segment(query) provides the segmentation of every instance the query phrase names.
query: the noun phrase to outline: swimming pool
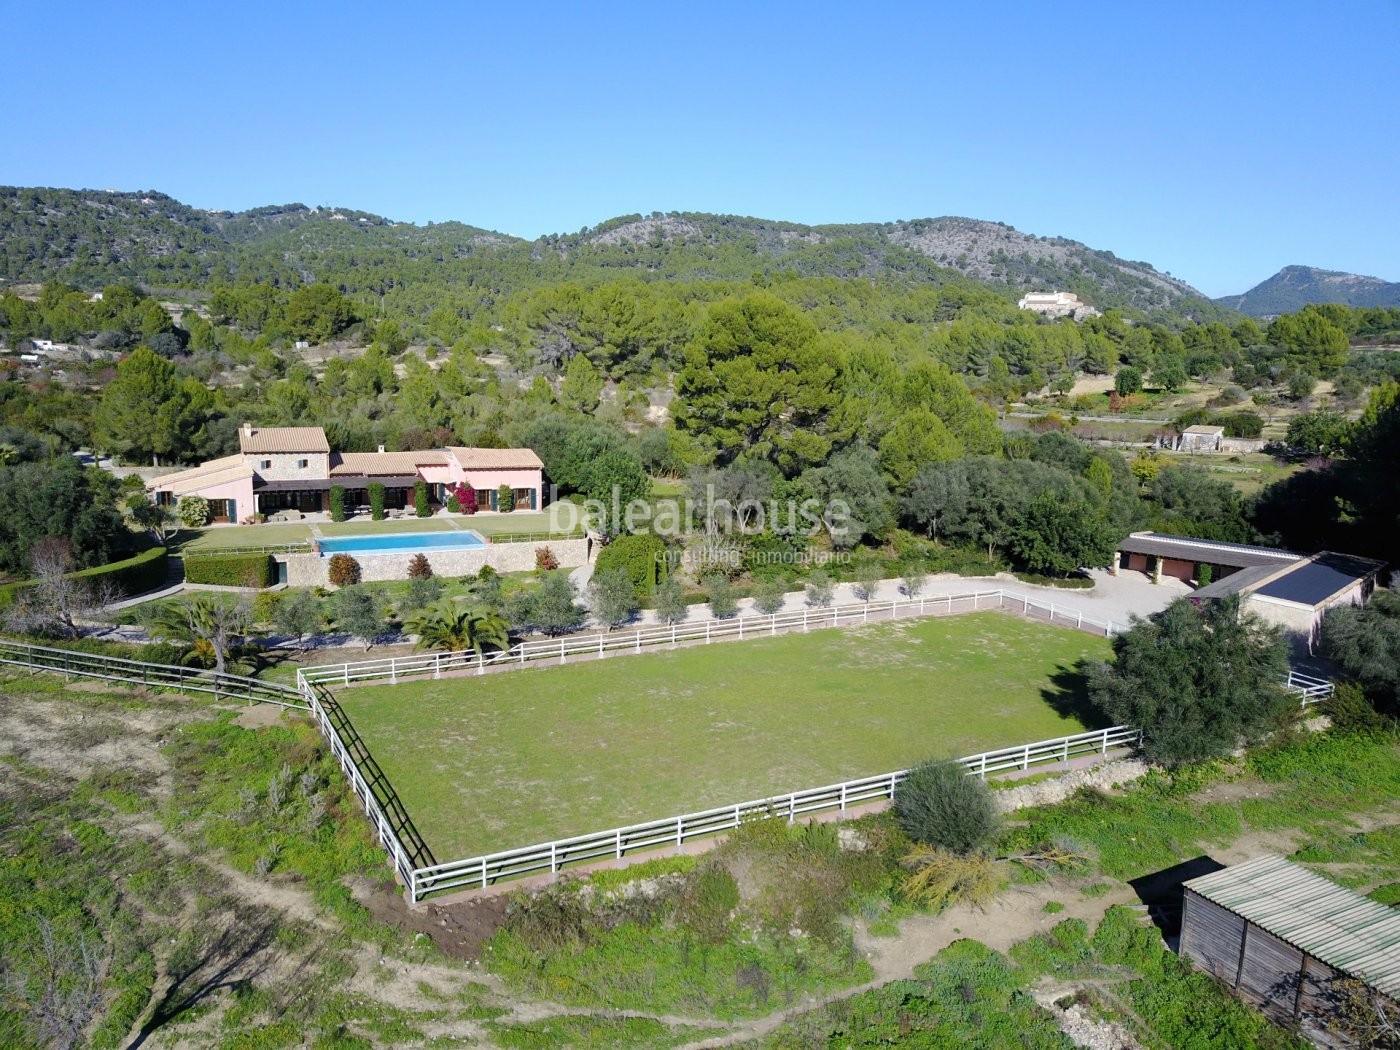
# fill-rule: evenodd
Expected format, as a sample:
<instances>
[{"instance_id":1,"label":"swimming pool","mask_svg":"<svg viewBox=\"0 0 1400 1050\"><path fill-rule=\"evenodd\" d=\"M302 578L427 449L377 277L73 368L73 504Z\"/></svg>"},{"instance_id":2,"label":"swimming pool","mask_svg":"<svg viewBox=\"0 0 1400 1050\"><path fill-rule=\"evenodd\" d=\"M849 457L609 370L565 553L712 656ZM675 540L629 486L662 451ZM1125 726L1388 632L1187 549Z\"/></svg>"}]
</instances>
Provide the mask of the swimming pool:
<instances>
[{"instance_id":1,"label":"swimming pool","mask_svg":"<svg viewBox=\"0 0 1400 1050\"><path fill-rule=\"evenodd\" d=\"M439 550L460 550L479 549L487 546L487 541L479 534L470 530L423 533L404 533L323 538L318 540L321 557L329 557L337 552L365 555L384 555Z\"/></svg>"}]
</instances>

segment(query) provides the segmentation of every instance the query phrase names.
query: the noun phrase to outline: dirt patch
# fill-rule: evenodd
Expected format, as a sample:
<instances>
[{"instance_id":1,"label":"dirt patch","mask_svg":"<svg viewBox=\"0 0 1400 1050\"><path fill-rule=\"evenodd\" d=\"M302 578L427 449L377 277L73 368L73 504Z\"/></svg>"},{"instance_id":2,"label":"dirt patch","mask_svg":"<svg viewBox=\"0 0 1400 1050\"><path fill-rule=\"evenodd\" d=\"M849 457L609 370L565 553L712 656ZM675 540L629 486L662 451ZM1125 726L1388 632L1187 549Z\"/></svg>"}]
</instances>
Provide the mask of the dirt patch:
<instances>
[{"instance_id":1,"label":"dirt patch","mask_svg":"<svg viewBox=\"0 0 1400 1050\"><path fill-rule=\"evenodd\" d=\"M1273 796L1280 786L1253 780L1240 780L1214 784L1189 796L1189 801L1197 803L1233 803L1249 799L1265 799Z\"/></svg>"},{"instance_id":2,"label":"dirt patch","mask_svg":"<svg viewBox=\"0 0 1400 1050\"><path fill-rule=\"evenodd\" d=\"M274 705L266 704L254 704L244 709L234 720L234 724L246 729L254 730L274 725L281 724L286 709Z\"/></svg>"},{"instance_id":3,"label":"dirt patch","mask_svg":"<svg viewBox=\"0 0 1400 1050\"><path fill-rule=\"evenodd\" d=\"M410 933L428 935L442 953L450 958L469 961L479 960L484 946L504 921L509 899L506 895L484 896L447 905L425 904L410 908L398 887L355 878L349 885L354 898L369 911L374 919Z\"/></svg>"},{"instance_id":4,"label":"dirt patch","mask_svg":"<svg viewBox=\"0 0 1400 1050\"><path fill-rule=\"evenodd\" d=\"M194 715L173 704L161 705L151 700L139 707L124 707L114 703L98 706L92 703L0 695L0 755L24 764L50 770L75 781L85 779L101 769L114 768L154 775L158 780L155 793L162 798L168 790L168 762L160 751L171 732Z\"/></svg>"}]
</instances>

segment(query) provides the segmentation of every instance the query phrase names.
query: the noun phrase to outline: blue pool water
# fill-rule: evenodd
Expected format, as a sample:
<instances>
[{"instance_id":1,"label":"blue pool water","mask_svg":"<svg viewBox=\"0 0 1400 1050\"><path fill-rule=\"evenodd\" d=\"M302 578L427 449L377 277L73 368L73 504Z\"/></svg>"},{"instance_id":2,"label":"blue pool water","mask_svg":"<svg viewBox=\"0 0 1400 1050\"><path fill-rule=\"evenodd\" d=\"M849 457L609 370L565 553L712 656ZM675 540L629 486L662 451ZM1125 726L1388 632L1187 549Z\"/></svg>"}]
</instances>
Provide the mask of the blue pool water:
<instances>
[{"instance_id":1,"label":"blue pool water","mask_svg":"<svg viewBox=\"0 0 1400 1050\"><path fill-rule=\"evenodd\" d=\"M485 539L475 531L447 531L427 533L405 533L324 538L319 540L320 553L324 558L336 553L367 554L395 554L420 551L477 549L487 546Z\"/></svg>"}]
</instances>

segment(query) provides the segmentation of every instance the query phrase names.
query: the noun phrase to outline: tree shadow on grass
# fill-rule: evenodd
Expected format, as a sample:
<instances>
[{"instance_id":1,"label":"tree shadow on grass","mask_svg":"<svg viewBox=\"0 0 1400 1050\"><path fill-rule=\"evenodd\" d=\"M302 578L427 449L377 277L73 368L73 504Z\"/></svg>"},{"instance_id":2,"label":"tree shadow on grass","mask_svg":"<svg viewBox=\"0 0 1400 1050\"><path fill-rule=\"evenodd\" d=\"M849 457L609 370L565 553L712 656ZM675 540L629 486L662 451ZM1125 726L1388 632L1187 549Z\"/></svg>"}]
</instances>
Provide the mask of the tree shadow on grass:
<instances>
[{"instance_id":1,"label":"tree shadow on grass","mask_svg":"<svg viewBox=\"0 0 1400 1050\"><path fill-rule=\"evenodd\" d=\"M1094 661L1082 659L1071 666L1060 665L1049 677L1049 684L1041 690L1041 698L1060 715L1076 719L1088 729L1106 728L1114 724L1108 717L1094 706L1090 698L1088 684L1088 665Z\"/></svg>"},{"instance_id":2,"label":"tree shadow on grass","mask_svg":"<svg viewBox=\"0 0 1400 1050\"><path fill-rule=\"evenodd\" d=\"M277 920L245 907L236 907L231 914L210 917L210 924L188 932L190 942L169 961L170 985L155 1005L150 1016L130 1046L134 1048L143 1046L154 1033L222 990L251 987L284 953L276 948ZM319 947L301 964L304 970L320 952ZM301 987L298 982L292 982L293 989Z\"/></svg>"}]
</instances>

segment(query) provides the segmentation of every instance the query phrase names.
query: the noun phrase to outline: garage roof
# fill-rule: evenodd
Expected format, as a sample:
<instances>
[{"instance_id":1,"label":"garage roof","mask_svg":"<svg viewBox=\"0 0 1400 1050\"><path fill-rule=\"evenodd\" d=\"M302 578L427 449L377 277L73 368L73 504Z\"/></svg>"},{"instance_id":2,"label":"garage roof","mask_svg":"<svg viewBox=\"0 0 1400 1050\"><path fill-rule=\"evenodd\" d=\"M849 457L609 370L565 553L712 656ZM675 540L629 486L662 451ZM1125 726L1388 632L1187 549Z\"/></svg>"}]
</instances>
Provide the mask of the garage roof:
<instances>
[{"instance_id":1,"label":"garage roof","mask_svg":"<svg viewBox=\"0 0 1400 1050\"><path fill-rule=\"evenodd\" d=\"M1311 606L1315 606L1378 571L1383 563L1353 556L1328 552L1324 552L1303 563L1288 569L1253 592L1259 596Z\"/></svg>"},{"instance_id":2,"label":"garage roof","mask_svg":"<svg viewBox=\"0 0 1400 1050\"><path fill-rule=\"evenodd\" d=\"M1185 888L1231 912L1332 967L1347 972L1390 997L1400 997L1400 912L1353 892L1307 870L1275 856L1265 856L1184 882Z\"/></svg>"},{"instance_id":3,"label":"garage roof","mask_svg":"<svg viewBox=\"0 0 1400 1050\"><path fill-rule=\"evenodd\" d=\"M1303 556L1294 552L1278 549L1146 532L1132 533L1118 545L1121 551L1243 568L1258 565L1279 565L1298 560Z\"/></svg>"}]
</instances>

